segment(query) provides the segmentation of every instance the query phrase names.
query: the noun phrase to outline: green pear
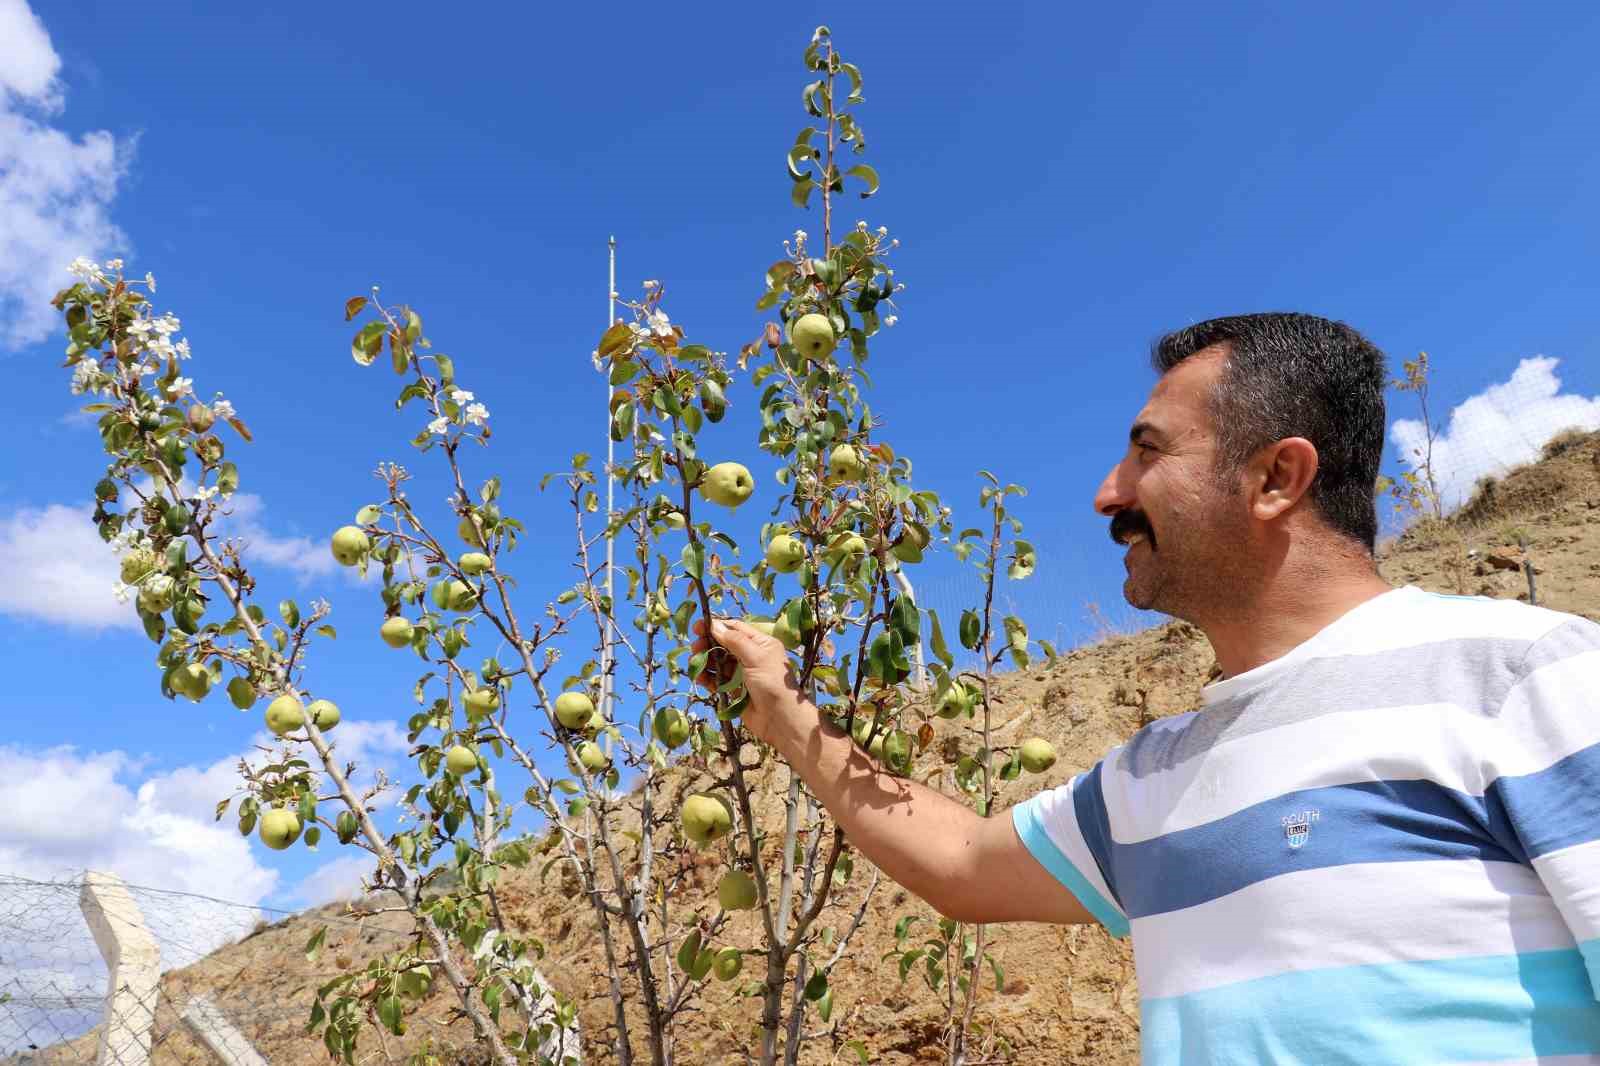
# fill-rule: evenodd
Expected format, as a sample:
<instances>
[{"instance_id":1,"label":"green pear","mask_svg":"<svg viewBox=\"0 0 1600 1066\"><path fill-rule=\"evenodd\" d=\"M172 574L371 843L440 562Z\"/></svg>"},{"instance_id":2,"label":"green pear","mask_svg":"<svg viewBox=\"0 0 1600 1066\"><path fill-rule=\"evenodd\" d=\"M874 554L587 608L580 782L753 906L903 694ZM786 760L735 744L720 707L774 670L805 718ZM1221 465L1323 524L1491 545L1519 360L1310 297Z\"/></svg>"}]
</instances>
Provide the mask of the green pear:
<instances>
[{"instance_id":1,"label":"green pear","mask_svg":"<svg viewBox=\"0 0 1600 1066\"><path fill-rule=\"evenodd\" d=\"M457 564L461 572L469 576L478 576L490 570L492 562L489 556L480 552L468 552L462 554L458 559Z\"/></svg>"},{"instance_id":2,"label":"green pear","mask_svg":"<svg viewBox=\"0 0 1600 1066\"><path fill-rule=\"evenodd\" d=\"M712 969L717 979L723 981L730 981L736 978L742 969L742 954L738 948L728 947L718 951L714 959Z\"/></svg>"},{"instance_id":3,"label":"green pear","mask_svg":"<svg viewBox=\"0 0 1600 1066\"><path fill-rule=\"evenodd\" d=\"M430 591L430 600L441 610L449 610L460 612L470 611L476 603L476 594L472 587L460 580L446 579L435 584Z\"/></svg>"},{"instance_id":4,"label":"green pear","mask_svg":"<svg viewBox=\"0 0 1600 1066\"><path fill-rule=\"evenodd\" d=\"M803 635L790 625L785 614L779 614L774 621L743 619L747 624L761 632L777 639L788 650L793 650L799 646Z\"/></svg>"},{"instance_id":5,"label":"green pear","mask_svg":"<svg viewBox=\"0 0 1600 1066\"><path fill-rule=\"evenodd\" d=\"M577 746L577 754L579 762L591 772L599 772L605 769L611 760L597 743L585 741Z\"/></svg>"},{"instance_id":6,"label":"green pear","mask_svg":"<svg viewBox=\"0 0 1600 1066\"><path fill-rule=\"evenodd\" d=\"M828 462L829 477L838 482L853 482L861 480L866 475L867 467L865 459L860 449L850 444L840 444L831 451Z\"/></svg>"},{"instance_id":7,"label":"green pear","mask_svg":"<svg viewBox=\"0 0 1600 1066\"><path fill-rule=\"evenodd\" d=\"M560 693L555 702L555 715L560 724L569 729L577 730L583 728L595 714L595 708L592 700L586 693L574 691Z\"/></svg>"},{"instance_id":8,"label":"green pear","mask_svg":"<svg viewBox=\"0 0 1600 1066\"><path fill-rule=\"evenodd\" d=\"M671 510L663 513L661 520L668 528L676 530L683 530L686 526L686 520L684 515L681 511L675 510Z\"/></svg>"},{"instance_id":9,"label":"green pear","mask_svg":"<svg viewBox=\"0 0 1600 1066\"><path fill-rule=\"evenodd\" d=\"M703 475L700 487L701 494L710 502L731 508L737 508L751 496L754 490L754 481L747 467L735 462L723 462L710 467Z\"/></svg>"},{"instance_id":10,"label":"green pear","mask_svg":"<svg viewBox=\"0 0 1600 1066\"><path fill-rule=\"evenodd\" d=\"M465 694L463 698L464 705L469 715L486 715L494 712L500 707L500 701L496 688L489 686L485 686L472 689Z\"/></svg>"},{"instance_id":11,"label":"green pear","mask_svg":"<svg viewBox=\"0 0 1600 1066\"><path fill-rule=\"evenodd\" d=\"M692 794L684 800L680 814L681 821L685 834L692 842L702 845L725 836L732 830L731 813L727 806L718 798L705 794Z\"/></svg>"},{"instance_id":12,"label":"green pear","mask_svg":"<svg viewBox=\"0 0 1600 1066\"><path fill-rule=\"evenodd\" d=\"M825 554L825 559L832 565L837 565L847 560L861 556L867 551L867 545L865 540L859 533L851 532L843 536L836 538L829 546Z\"/></svg>"},{"instance_id":13,"label":"green pear","mask_svg":"<svg viewBox=\"0 0 1600 1066\"><path fill-rule=\"evenodd\" d=\"M897 729L888 733L884 740L882 748L882 760L894 773L903 774L908 772L911 766L912 740L909 734L902 730Z\"/></svg>"},{"instance_id":14,"label":"green pear","mask_svg":"<svg viewBox=\"0 0 1600 1066\"><path fill-rule=\"evenodd\" d=\"M274 850L284 850L291 846L299 837L301 832L301 821L295 811L275 807L262 815L258 823L260 840L268 847Z\"/></svg>"},{"instance_id":15,"label":"green pear","mask_svg":"<svg viewBox=\"0 0 1600 1066\"><path fill-rule=\"evenodd\" d=\"M154 573L146 577L141 584L137 599L138 605L148 614L156 615L164 612L172 606L175 593L175 583L169 575Z\"/></svg>"},{"instance_id":16,"label":"green pear","mask_svg":"<svg viewBox=\"0 0 1600 1066\"><path fill-rule=\"evenodd\" d=\"M354 566L370 551L371 545L366 533L358 526L348 525L340 528L334 533L331 542L332 554L338 563L345 566Z\"/></svg>"},{"instance_id":17,"label":"green pear","mask_svg":"<svg viewBox=\"0 0 1600 1066\"><path fill-rule=\"evenodd\" d=\"M1020 764L1029 773L1041 773L1050 768L1057 761L1057 754L1052 744L1040 737L1031 737L1022 743L1020 751Z\"/></svg>"},{"instance_id":18,"label":"green pear","mask_svg":"<svg viewBox=\"0 0 1600 1066\"><path fill-rule=\"evenodd\" d=\"M175 692L198 702L207 695L212 684L211 673L205 665L200 663L186 663L172 674L170 684Z\"/></svg>"},{"instance_id":19,"label":"green pear","mask_svg":"<svg viewBox=\"0 0 1600 1066\"><path fill-rule=\"evenodd\" d=\"M754 908L758 901L757 883L747 874L738 870L729 870L721 879L718 886L718 900L721 907L728 911L745 910Z\"/></svg>"},{"instance_id":20,"label":"green pear","mask_svg":"<svg viewBox=\"0 0 1600 1066\"><path fill-rule=\"evenodd\" d=\"M665 624L672 618L672 609L660 598L652 597L646 613L651 626L660 626Z\"/></svg>"},{"instance_id":21,"label":"green pear","mask_svg":"<svg viewBox=\"0 0 1600 1066\"><path fill-rule=\"evenodd\" d=\"M341 719L341 713L336 704L329 700L319 699L314 701L306 707L306 714L319 730L326 732L337 726Z\"/></svg>"},{"instance_id":22,"label":"green pear","mask_svg":"<svg viewBox=\"0 0 1600 1066\"><path fill-rule=\"evenodd\" d=\"M941 718L954 719L967 714L976 705L976 694L963 683L955 682L937 702L934 712Z\"/></svg>"},{"instance_id":23,"label":"green pear","mask_svg":"<svg viewBox=\"0 0 1600 1066\"><path fill-rule=\"evenodd\" d=\"M380 627L380 636L387 645L393 648L407 647L413 639L414 629L409 620L401 616L395 616L385 620Z\"/></svg>"},{"instance_id":24,"label":"green pear","mask_svg":"<svg viewBox=\"0 0 1600 1066\"><path fill-rule=\"evenodd\" d=\"M120 576L123 583L129 585L136 585L145 577L154 572L160 561L156 553L148 549L134 549L123 556L120 565Z\"/></svg>"},{"instance_id":25,"label":"green pear","mask_svg":"<svg viewBox=\"0 0 1600 1066\"><path fill-rule=\"evenodd\" d=\"M291 694L282 694L270 702L265 713L265 722L270 731L280 737L303 727L305 722L305 709L300 700Z\"/></svg>"},{"instance_id":26,"label":"green pear","mask_svg":"<svg viewBox=\"0 0 1600 1066\"><path fill-rule=\"evenodd\" d=\"M827 316L814 312L803 315L792 324L789 330L790 344L809 358L823 359L835 349L836 340L833 328Z\"/></svg>"},{"instance_id":27,"label":"green pear","mask_svg":"<svg viewBox=\"0 0 1600 1066\"><path fill-rule=\"evenodd\" d=\"M478 758L475 752L467 746L458 744L450 748L446 754L445 765L447 772L454 777L461 777L478 769Z\"/></svg>"},{"instance_id":28,"label":"green pear","mask_svg":"<svg viewBox=\"0 0 1600 1066\"><path fill-rule=\"evenodd\" d=\"M226 690L231 701L238 710L247 710L254 706L258 698L255 686L245 677L240 676L232 679L227 685Z\"/></svg>"},{"instance_id":29,"label":"green pear","mask_svg":"<svg viewBox=\"0 0 1600 1066\"><path fill-rule=\"evenodd\" d=\"M668 707L658 710L653 720L653 732L657 739L670 750L679 747L688 740L691 730L691 724L686 714L680 709Z\"/></svg>"},{"instance_id":30,"label":"green pear","mask_svg":"<svg viewBox=\"0 0 1600 1066\"><path fill-rule=\"evenodd\" d=\"M768 544L765 557L768 566L779 573L790 573L799 569L806 559L806 550L803 542L788 534L777 534Z\"/></svg>"},{"instance_id":31,"label":"green pear","mask_svg":"<svg viewBox=\"0 0 1600 1066\"><path fill-rule=\"evenodd\" d=\"M458 536L466 543L476 548L482 549L486 547L486 539L482 526L482 520L474 516L463 516L458 523Z\"/></svg>"}]
</instances>

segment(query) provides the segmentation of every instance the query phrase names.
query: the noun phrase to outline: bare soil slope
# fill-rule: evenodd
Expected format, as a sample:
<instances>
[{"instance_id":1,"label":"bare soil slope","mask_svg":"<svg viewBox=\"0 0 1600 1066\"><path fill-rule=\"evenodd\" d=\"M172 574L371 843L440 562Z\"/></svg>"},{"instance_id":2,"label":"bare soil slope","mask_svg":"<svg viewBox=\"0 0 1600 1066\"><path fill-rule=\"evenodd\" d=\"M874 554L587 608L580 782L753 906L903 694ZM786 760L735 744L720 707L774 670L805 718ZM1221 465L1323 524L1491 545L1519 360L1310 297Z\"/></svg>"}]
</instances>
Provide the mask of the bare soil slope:
<instances>
[{"instance_id":1,"label":"bare soil slope","mask_svg":"<svg viewBox=\"0 0 1600 1066\"><path fill-rule=\"evenodd\" d=\"M1452 520L1420 523L1381 551L1382 571L1390 581L1439 591L1527 600L1528 584L1518 543L1525 541L1540 604L1600 620L1600 433L1563 435L1547 447L1545 458L1486 487ZM1054 742L1062 758L1048 774L1028 779L1013 799L1063 783L1153 718L1190 710L1215 664L1208 644L1190 624L1175 622L1074 650L1053 664L1006 677L1000 700L1001 739L1039 733ZM994 1060L1104 1066L1138 1062L1138 998L1130 950L1098 929L1012 926L992 929L993 947L1006 972L1003 990L986 981L976 1020L1004 1037L1012 1053ZM368 919L368 928L336 923L316 968L301 953L311 930L341 909L329 907L284 921L165 979L169 1003L182 1003L193 990L209 990L226 1006L234 989L247 988L254 1005L275 998L282 1010L265 1012L239 1005L234 1018L275 1065L326 1061L320 1046L301 1031L315 976L341 960L356 964L394 941L379 929L400 927L392 918ZM862 964L835 971L835 1015L847 1037L864 1039L876 1062L893 1065L940 1061L942 1005L916 978L901 984L889 963L875 963L892 945L892 924L902 914L933 912L885 880L875 893L851 955ZM502 902L526 929L542 937L550 948L544 971L562 990L585 999L581 1023L589 1035L602 1035L609 1022L597 938L586 905L566 897L554 872L544 886L531 874L506 884ZM730 985L713 985L702 998L677 1050L683 1063L743 1062L757 1001L735 999ZM207 1062L186 1034L178 1033L157 1049L156 1063ZM475 1061L464 1022L426 1032L462 1042L443 1061ZM856 907L872 873L863 861L840 901L839 923ZM817 1041L804 1062L855 1061L849 1050L832 1059L826 1041ZM426 1007L441 1027L448 1022L448 994L438 989ZM365 1042L369 1061L385 1061L370 1033ZM589 1062L612 1061L601 1049L590 1046ZM712 870L699 872L708 888Z\"/></svg>"}]
</instances>

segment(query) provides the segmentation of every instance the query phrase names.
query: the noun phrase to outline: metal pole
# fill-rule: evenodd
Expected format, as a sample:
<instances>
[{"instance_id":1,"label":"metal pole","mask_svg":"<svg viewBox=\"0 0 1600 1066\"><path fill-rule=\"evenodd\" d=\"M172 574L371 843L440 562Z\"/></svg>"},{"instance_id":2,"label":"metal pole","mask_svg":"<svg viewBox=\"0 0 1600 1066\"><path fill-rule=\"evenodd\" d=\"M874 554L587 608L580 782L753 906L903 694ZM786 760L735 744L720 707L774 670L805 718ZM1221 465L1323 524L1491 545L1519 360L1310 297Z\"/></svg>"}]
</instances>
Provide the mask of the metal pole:
<instances>
[{"instance_id":1,"label":"metal pole","mask_svg":"<svg viewBox=\"0 0 1600 1066\"><path fill-rule=\"evenodd\" d=\"M605 549L605 586L607 602L610 606L604 629L602 653L602 691L601 708L603 719L608 722L613 721L614 684L613 680L615 639L614 632L615 605L613 600L614 535L607 533ZM606 520L609 525L614 515L614 477L612 471L614 460L614 442L611 437L609 426L614 389L607 373L607 399ZM609 239L608 311L607 330L616 322L616 240L613 234Z\"/></svg>"}]
</instances>

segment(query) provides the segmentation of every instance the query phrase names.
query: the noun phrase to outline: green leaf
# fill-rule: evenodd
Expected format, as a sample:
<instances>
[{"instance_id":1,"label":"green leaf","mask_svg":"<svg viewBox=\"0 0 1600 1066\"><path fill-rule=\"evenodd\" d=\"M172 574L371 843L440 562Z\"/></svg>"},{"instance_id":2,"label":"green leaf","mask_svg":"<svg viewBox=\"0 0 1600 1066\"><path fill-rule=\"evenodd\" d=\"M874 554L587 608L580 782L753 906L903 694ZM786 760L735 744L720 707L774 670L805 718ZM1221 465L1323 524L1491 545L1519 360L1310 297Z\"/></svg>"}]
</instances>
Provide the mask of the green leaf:
<instances>
[{"instance_id":1,"label":"green leaf","mask_svg":"<svg viewBox=\"0 0 1600 1066\"><path fill-rule=\"evenodd\" d=\"M1034 573L1037 561L1035 549L1030 543L1022 540L1017 540L1014 544L1011 564L1008 569L1008 577L1014 580L1020 580L1025 579Z\"/></svg>"},{"instance_id":2,"label":"green leaf","mask_svg":"<svg viewBox=\"0 0 1600 1066\"><path fill-rule=\"evenodd\" d=\"M977 612L971 609L967 609L962 612L959 630L959 638L962 645L969 650L977 650L981 635L981 620Z\"/></svg>"},{"instance_id":3,"label":"green leaf","mask_svg":"<svg viewBox=\"0 0 1600 1066\"><path fill-rule=\"evenodd\" d=\"M279 605L279 612L286 625L292 628L298 625L300 618L298 607L292 599L283 599Z\"/></svg>"},{"instance_id":4,"label":"green leaf","mask_svg":"<svg viewBox=\"0 0 1600 1066\"><path fill-rule=\"evenodd\" d=\"M822 998L828 990L828 979L825 972L818 971L809 978L805 987L804 994L806 999L814 1002Z\"/></svg>"},{"instance_id":5,"label":"green leaf","mask_svg":"<svg viewBox=\"0 0 1600 1066\"><path fill-rule=\"evenodd\" d=\"M855 177L863 181L868 188L859 195L864 199L874 195L879 189L879 177L874 168L866 164L858 164L845 171L845 175Z\"/></svg>"},{"instance_id":6,"label":"green leaf","mask_svg":"<svg viewBox=\"0 0 1600 1066\"><path fill-rule=\"evenodd\" d=\"M691 931L681 944L676 955L676 960L680 969L686 972L692 971L696 957L700 949L701 935L698 929Z\"/></svg>"},{"instance_id":7,"label":"green leaf","mask_svg":"<svg viewBox=\"0 0 1600 1066\"><path fill-rule=\"evenodd\" d=\"M803 181L795 183L792 187L791 194L792 200L797 207L804 208L808 206L809 197L812 190L820 187L814 179L808 177Z\"/></svg>"},{"instance_id":8,"label":"green leaf","mask_svg":"<svg viewBox=\"0 0 1600 1066\"><path fill-rule=\"evenodd\" d=\"M402 1006L399 997L391 994L380 999L378 1005L378 1014L383 1025L396 1035L402 1035L404 1031L402 1016Z\"/></svg>"},{"instance_id":9,"label":"green leaf","mask_svg":"<svg viewBox=\"0 0 1600 1066\"><path fill-rule=\"evenodd\" d=\"M351 353L356 362L363 366L369 366L380 352L385 331L385 325L381 322L371 322L362 328L352 341Z\"/></svg>"},{"instance_id":10,"label":"green leaf","mask_svg":"<svg viewBox=\"0 0 1600 1066\"><path fill-rule=\"evenodd\" d=\"M305 945L304 952L306 959L311 962L315 962L318 954L325 940L328 931L327 926L320 926L311 936Z\"/></svg>"},{"instance_id":11,"label":"green leaf","mask_svg":"<svg viewBox=\"0 0 1600 1066\"><path fill-rule=\"evenodd\" d=\"M320 635L327 637L331 639L336 639L336 629L330 624L324 624L316 627L316 632Z\"/></svg>"},{"instance_id":12,"label":"green leaf","mask_svg":"<svg viewBox=\"0 0 1600 1066\"><path fill-rule=\"evenodd\" d=\"M703 580L704 559L705 553L703 545L697 542L693 542L685 545L681 554L681 561L686 574L697 580Z\"/></svg>"},{"instance_id":13,"label":"green leaf","mask_svg":"<svg viewBox=\"0 0 1600 1066\"><path fill-rule=\"evenodd\" d=\"M357 296L347 300L345 304L345 321L349 322L366 307L369 298L362 296Z\"/></svg>"},{"instance_id":14,"label":"green leaf","mask_svg":"<svg viewBox=\"0 0 1600 1066\"><path fill-rule=\"evenodd\" d=\"M375 524L380 519L382 512L379 504L370 504L362 507L355 516L356 523L363 526Z\"/></svg>"}]
</instances>

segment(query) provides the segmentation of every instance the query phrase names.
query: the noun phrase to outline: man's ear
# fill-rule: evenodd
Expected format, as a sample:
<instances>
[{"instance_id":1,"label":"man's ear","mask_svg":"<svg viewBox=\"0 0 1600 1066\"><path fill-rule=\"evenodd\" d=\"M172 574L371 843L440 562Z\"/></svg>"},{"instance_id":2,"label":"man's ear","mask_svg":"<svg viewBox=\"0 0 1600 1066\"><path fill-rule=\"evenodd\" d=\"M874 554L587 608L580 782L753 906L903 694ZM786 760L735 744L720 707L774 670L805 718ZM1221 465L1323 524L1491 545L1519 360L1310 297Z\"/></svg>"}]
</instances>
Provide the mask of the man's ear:
<instances>
[{"instance_id":1,"label":"man's ear","mask_svg":"<svg viewBox=\"0 0 1600 1066\"><path fill-rule=\"evenodd\" d=\"M1249 480L1251 491L1250 507L1253 517L1263 521L1271 521L1283 515L1302 499L1309 490L1319 466L1319 457L1315 446L1303 437L1292 437L1280 440L1261 449L1251 461L1251 475Z\"/></svg>"}]
</instances>

